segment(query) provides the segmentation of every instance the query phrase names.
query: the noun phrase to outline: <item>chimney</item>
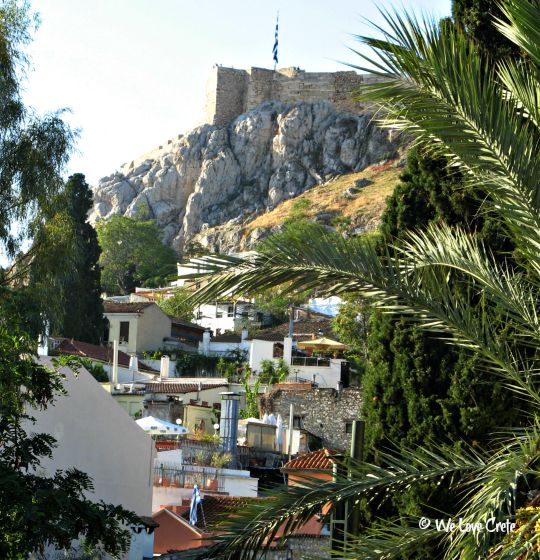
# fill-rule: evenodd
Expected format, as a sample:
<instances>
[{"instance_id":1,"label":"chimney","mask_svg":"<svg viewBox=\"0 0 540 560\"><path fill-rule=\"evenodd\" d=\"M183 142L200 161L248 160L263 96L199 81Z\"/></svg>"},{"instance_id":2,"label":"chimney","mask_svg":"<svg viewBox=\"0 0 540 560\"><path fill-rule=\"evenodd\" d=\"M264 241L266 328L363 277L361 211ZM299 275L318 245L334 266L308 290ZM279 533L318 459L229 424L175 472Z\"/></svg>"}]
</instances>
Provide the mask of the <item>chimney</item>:
<instances>
[{"instance_id":1,"label":"chimney","mask_svg":"<svg viewBox=\"0 0 540 560\"><path fill-rule=\"evenodd\" d=\"M241 342L243 342L247 339L249 335L248 330L247 328L243 328L241 334Z\"/></svg>"},{"instance_id":2,"label":"chimney","mask_svg":"<svg viewBox=\"0 0 540 560\"><path fill-rule=\"evenodd\" d=\"M283 360L289 366L291 365L292 361L292 347L293 341L292 337L289 336L284 338Z\"/></svg>"},{"instance_id":3,"label":"chimney","mask_svg":"<svg viewBox=\"0 0 540 560\"><path fill-rule=\"evenodd\" d=\"M239 406L240 394L233 392L221 392L221 399L220 436L220 446L223 451L229 452L235 457L236 453L238 430Z\"/></svg>"},{"instance_id":4,"label":"chimney","mask_svg":"<svg viewBox=\"0 0 540 560\"><path fill-rule=\"evenodd\" d=\"M112 377L112 385L115 386L118 384L118 340L113 340L113 354Z\"/></svg>"},{"instance_id":5,"label":"chimney","mask_svg":"<svg viewBox=\"0 0 540 560\"><path fill-rule=\"evenodd\" d=\"M210 352L210 348L209 348L211 333L210 329L207 328L203 333L202 352L204 355L208 356Z\"/></svg>"},{"instance_id":6,"label":"chimney","mask_svg":"<svg viewBox=\"0 0 540 560\"><path fill-rule=\"evenodd\" d=\"M169 378L169 366L170 360L169 356L165 355L161 357L160 372L160 380Z\"/></svg>"}]
</instances>

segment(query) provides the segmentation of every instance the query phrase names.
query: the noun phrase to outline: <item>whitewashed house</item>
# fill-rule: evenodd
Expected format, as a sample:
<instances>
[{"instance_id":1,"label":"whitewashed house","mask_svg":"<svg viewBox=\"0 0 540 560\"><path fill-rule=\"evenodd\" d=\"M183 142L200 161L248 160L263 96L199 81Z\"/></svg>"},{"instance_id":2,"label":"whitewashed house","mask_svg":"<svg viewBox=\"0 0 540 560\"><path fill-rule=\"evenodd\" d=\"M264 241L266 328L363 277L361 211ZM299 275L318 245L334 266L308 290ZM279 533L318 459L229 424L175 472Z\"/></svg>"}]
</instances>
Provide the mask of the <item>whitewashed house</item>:
<instances>
[{"instance_id":1,"label":"whitewashed house","mask_svg":"<svg viewBox=\"0 0 540 560\"><path fill-rule=\"evenodd\" d=\"M57 396L54 405L45 410L31 411L37 422L27 427L29 432L52 434L58 442L51 459L42 459L40 467L51 477L57 469L65 470L73 467L87 474L93 480L94 490L89 499L120 505L144 517L152 516L152 467L155 454L154 443L83 367L76 376L71 369L64 367L61 371L66 377L63 384L68 394ZM144 530L137 532L131 529L131 548L124 560L142 560L153 556L153 534ZM40 362L52 368L52 360L48 357L41 357ZM57 553L51 552L51 558L57 558Z\"/></svg>"}]
</instances>

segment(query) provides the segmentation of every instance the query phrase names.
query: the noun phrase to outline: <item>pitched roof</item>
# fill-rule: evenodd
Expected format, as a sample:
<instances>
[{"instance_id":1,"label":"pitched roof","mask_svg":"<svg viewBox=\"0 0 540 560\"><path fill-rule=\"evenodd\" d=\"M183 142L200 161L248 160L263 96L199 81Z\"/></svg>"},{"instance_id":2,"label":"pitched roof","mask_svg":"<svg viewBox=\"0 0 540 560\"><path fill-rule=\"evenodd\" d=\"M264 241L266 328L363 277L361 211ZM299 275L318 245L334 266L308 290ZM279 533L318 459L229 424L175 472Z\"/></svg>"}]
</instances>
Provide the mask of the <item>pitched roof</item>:
<instances>
[{"instance_id":1,"label":"pitched roof","mask_svg":"<svg viewBox=\"0 0 540 560\"><path fill-rule=\"evenodd\" d=\"M195 330L200 330L198 331L204 332L205 328L195 323L186 320L181 318L175 317L169 315L173 324L176 325L188 327Z\"/></svg>"},{"instance_id":2,"label":"pitched roof","mask_svg":"<svg viewBox=\"0 0 540 560\"><path fill-rule=\"evenodd\" d=\"M105 363L112 363L113 359L113 351L112 347L106 347L66 338L56 337L53 339L61 343L53 350L60 354L78 356ZM118 351L118 363L120 367L129 368L130 360L130 356L122 351ZM153 373L158 373L158 371L147 365L139 359L138 364L138 370Z\"/></svg>"},{"instance_id":3,"label":"pitched roof","mask_svg":"<svg viewBox=\"0 0 540 560\"><path fill-rule=\"evenodd\" d=\"M269 500L268 498L254 497L216 496L205 494L201 503L204 516L199 513L196 527L200 529L205 527L204 522L209 529L217 525L227 517L230 516L231 510L261 501ZM180 515L186 520L189 520L190 513L189 510Z\"/></svg>"},{"instance_id":4,"label":"pitched roof","mask_svg":"<svg viewBox=\"0 0 540 560\"><path fill-rule=\"evenodd\" d=\"M204 390L222 387L228 387L228 384L221 381L217 383L207 382L202 382L198 383L194 382L170 382L148 383L146 385L146 393L184 394L185 393L195 392L199 390Z\"/></svg>"},{"instance_id":5,"label":"pitched roof","mask_svg":"<svg viewBox=\"0 0 540 560\"><path fill-rule=\"evenodd\" d=\"M155 303L150 301L142 302L118 302L107 300L103 301L105 313L142 313L144 309L152 305L156 305Z\"/></svg>"},{"instance_id":6,"label":"pitched roof","mask_svg":"<svg viewBox=\"0 0 540 560\"><path fill-rule=\"evenodd\" d=\"M240 343L241 341L241 335L238 334L233 332L226 332L224 333L216 336L211 339L211 342L221 342L236 343Z\"/></svg>"},{"instance_id":7,"label":"pitched roof","mask_svg":"<svg viewBox=\"0 0 540 560\"><path fill-rule=\"evenodd\" d=\"M331 333L331 319L327 318L322 318L318 320L299 320L293 322L293 339L297 341L311 340L314 336L320 336L319 331L322 331L324 335ZM289 321L279 325L262 330L250 336L250 339L272 341L283 341L284 336L288 336L289 330Z\"/></svg>"},{"instance_id":8,"label":"pitched roof","mask_svg":"<svg viewBox=\"0 0 540 560\"><path fill-rule=\"evenodd\" d=\"M311 452L303 454L285 464L281 469L283 471L302 470L332 470L335 461L332 457L339 452L325 448Z\"/></svg>"}]
</instances>

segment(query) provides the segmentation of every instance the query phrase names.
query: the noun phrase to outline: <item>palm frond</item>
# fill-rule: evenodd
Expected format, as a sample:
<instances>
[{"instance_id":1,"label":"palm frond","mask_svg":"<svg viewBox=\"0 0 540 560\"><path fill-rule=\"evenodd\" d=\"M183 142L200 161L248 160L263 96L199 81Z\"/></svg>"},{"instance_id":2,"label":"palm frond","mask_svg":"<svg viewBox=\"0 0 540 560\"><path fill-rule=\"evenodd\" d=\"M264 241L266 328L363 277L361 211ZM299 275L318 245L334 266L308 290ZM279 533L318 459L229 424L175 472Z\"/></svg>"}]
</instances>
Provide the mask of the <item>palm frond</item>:
<instances>
[{"instance_id":1,"label":"palm frond","mask_svg":"<svg viewBox=\"0 0 540 560\"><path fill-rule=\"evenodd\" d=\"M381 461L384 466L362 463L355 463L349 466L351 473L350 479L324 482L319 479L302 478L300 483L267 493L268 500L263 503L250 504L235 513L219 525L220 535L216 546L207 558L226 558L232 560L249 560L257 558L261 550L270 545L280 530L285 534L290 534L298 529L327 505L361 498L390 497L419 481L453 479L466 473L478 471L485 467L485 459L472 449L466 449L460 453L441 447L436 452L423 450L405 451L399 456L389 453L381 453ZM380 537L372 541L374 552L381 544ZM412 535L403 534L403 538L411 540Z\"/></svg>"}]
</instances>

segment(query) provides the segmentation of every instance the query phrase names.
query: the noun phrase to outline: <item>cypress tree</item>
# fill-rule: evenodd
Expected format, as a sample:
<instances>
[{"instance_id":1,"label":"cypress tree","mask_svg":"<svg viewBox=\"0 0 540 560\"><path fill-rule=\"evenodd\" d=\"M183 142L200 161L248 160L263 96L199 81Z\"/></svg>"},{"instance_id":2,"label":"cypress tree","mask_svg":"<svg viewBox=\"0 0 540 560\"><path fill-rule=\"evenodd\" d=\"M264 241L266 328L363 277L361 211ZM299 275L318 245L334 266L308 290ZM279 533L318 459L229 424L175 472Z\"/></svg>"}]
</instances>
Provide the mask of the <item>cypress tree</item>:
<instances>
[{"instance_id":1,"label":"cypress tree","mask_svg":"<svg viewBox=\"0 0 540 560\"><path fill-rule=\"evenodd\" d=\"M103 336L104 330L103 304L101 298L101 270L98 263L101 252L96 232L86 219L92 206L92 194L83 174L77 173L69 178L63 194L70 215L77 254L74 260L76 268L66 281L64 288L64 311L58 331L64 336L91 343L99 344Z\"/></svg>"}]
</instances>

